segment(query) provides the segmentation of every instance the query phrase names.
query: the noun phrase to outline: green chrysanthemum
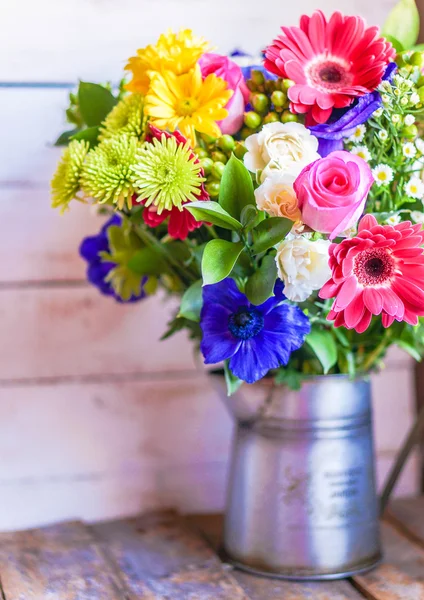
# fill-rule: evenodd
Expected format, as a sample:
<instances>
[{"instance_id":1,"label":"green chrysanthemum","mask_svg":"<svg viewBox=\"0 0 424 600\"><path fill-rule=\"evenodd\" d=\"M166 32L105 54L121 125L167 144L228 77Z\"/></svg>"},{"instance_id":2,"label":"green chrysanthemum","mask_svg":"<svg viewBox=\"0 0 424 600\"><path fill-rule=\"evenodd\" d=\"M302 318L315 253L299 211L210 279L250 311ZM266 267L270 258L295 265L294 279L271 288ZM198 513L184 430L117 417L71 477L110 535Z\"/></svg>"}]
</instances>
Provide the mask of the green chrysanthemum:
<instances>
[{"instance_id":1,"label":"green chrysanthemum","mask_svg":"<svg viewBox=\"0 0 424 600\"><path fill-rule=\"evenodd\" d=\"M105 203L116 204L121 211L127 203L129 210L132 205L132 197L135 193L132 181L133 177L133 168L137 159L137 151L139 144L137 138L127 135L113 137L102 142L88 154L82 173L81 182L84 192L101 204Z\"/></svg>"},{"instance_id":2,"label":"green chrysanthemum","mask_svg":"<svg viewBox=\"0 0 424 600\"><path fill-rule=\"evenodd\" d=\"M158 215L165 210L171 210L174 206L181 209L184 202L197 201L201 185L204 180L201 176L201 167L188 144L178 144L174 136L167 138L163 135L161 140L154 138L152 143L146 143L137 151L137 162L133 168L134 176L134 184L139 196L144 202L145 206L156 205Z\"/></svg>"},{"instance_id":3,"label":"green chrysanthemum","mask_svg":"<svg viewBox=\"0 0 424 600\"><path fill-rule=\"evenodd\" d=\"M52 208L61 207L62 214L67 209L69 204L76 196L81 186L80 182L83 165L89 149L89 142L83 141L73 140L64 151L56 171L51 181L52 204Z\"/></svg>"},{"instance_id":4,"label":"green chrysanthemum","mask_svg":"<svg viewBox=\"0 0 424 600\"><path fill-rule=\"evenodd\" d=\"M118 103L112 110L106 118L102 125L100 135L100 140L108 139L118 134L127 134L138 138L142 138L145 132L147 120L144 114L144 97L139 94L130 94Z\"/></svg>"}]
</instances>

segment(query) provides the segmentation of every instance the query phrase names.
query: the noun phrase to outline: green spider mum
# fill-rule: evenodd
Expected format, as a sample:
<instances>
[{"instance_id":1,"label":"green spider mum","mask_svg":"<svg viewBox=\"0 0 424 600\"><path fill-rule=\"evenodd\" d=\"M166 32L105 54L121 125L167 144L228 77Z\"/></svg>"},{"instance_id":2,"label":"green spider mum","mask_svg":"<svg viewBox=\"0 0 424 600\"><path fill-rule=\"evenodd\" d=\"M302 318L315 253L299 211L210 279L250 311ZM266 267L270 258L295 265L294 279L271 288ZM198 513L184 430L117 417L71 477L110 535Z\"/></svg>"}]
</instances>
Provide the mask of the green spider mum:
<instances>
[{"instance_id":1,"label":"green spider mum","mask_svg":"<svg viewBox=\"0 0 424 600\"><path fill-rule=\"evenodd\" d=\"M139 94L130 94L118 103L111 111L106 118L102 125L99 138L102 140L110 138L118 134L127 134L139 138L144 137L147 120L144 114L144 97Z\"/></svg>"},{"instance_id":2,"label":"green spider mum","mask_svg":"<svg viewBox=\"0 0 424 600\"><path fill-rule=\"evenodd\" d=\"M182 210L182 203L190 201L197 201L201 185L204 180L201 176L201 167L188 144L178 144L175 138L162 136L161 140L154 138L152 142L144 144L137 152L137 162L133 168L134 176L134 185L145 206L153 205L157 207L157 213L161 214L164 210L171 210L174 206Z\"/></svg>"},{"instance_id":3,"label":"green spider mum","mask_svg":"<svg viewBox=\"0 0 424 600\"><path fill-rule=\"evenodd\" d=\"M133 175L133 168L137 160L137 150L139 146L137 138L127 135L113 137L102 142L88 154L82 173L81 180L82 187L85 193L101 204L105 203L116 204L121 211L127 205L130 210L132 206L132 198L135 192L132 181Z\"/></svg>"},{"instance_id":4,"label":"green spider mum","mask_svg":"<svg viewBox=\"0 0 424 600\"><path fill-rule=\"evenodd\" d=\"M53 208L61 207L61 213L65 212L69 207L70 201L74 199L80 189L81 185L80 179L84 162L89 150L89 142L83 141L73 140L64 151L55 173L51 181L52 205Z\"/></svg>"}]
</instances>

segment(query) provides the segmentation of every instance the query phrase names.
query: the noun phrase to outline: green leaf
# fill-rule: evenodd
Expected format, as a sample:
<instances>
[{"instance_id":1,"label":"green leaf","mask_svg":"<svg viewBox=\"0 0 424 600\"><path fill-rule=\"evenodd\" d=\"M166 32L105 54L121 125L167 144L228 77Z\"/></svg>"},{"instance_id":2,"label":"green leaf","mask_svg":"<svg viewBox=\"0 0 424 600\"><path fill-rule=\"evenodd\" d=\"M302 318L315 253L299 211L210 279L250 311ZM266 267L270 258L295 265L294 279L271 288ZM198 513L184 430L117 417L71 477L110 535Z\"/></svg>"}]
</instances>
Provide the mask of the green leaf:
<instances>
[{"instance_id":1,"label":"green leaf","mask_svg":"<svg viewBox=\"0 0 424 600\"><path fill-rule=\"evenodd\" d=\"M99 130L99 126L91 127L82 130L73 135L71 139L74 140L83 140L88 141L91 147L96 146L98 142Z\"/></svg>"},{"instance_id":2,"label":"green leaf","mask_svg":"<svg viewBox=\"0 0 424 600\"><path fill-rule=\"evenodd\" d=\"M408 49L412 51L414 52L416 51L419 52L424 52L424 44L422 43L415 45L411 48Z\"/></svg>"},{"instance_id":3,"label":"green leaf","mask_svg":"<svg viewBox=\"0 0 424 600\"><path fill-rule=\"evenodd\" d=\"M260 305L273 295L274 286L277 276L277 268L274 255L266 255L257 271L250 277L245 287L245 293L250 302L255 305Z\"/></svg>"},{"instance_id":4,"label":"green leaf","mask_svg":"<svg viewBox=\"0 0 424 600\"><path fill-rule=\"evenodd\" d=\"M275 383L278 385L284 385L288 387L291 391L297 391L301 389L303 379L304 379L303 375L297 371L293 369L287 368L280 368L277 372L275 378Z\"/></svg>"},{"instance_id":5,"label":"green leaf","mask_svg":"<svg viewBox=\"0 0 424 600\"><path fill-rule=\"evenodd\" d=\"M306 342L316 355L323 368L324 374L327 374L332 367L337 363L337 347L332 334L328 330L314 329L310 333L306 338Z\"/></svg>"},{"instance_id":6,"label":"green leaf","mask_svg":"<svg viewBox=\"0 0 424 600\"><path fill-rule=\"evenodd\" d=\"M256 255L274 246L286 237L293 225L293 222L288 219L280 217L272 217L264 220L253 230L253 238L254 242L252 250Z\"/></svg>"},{"instance_id":7,"label":"green leaf","mask_svg":"<svg viewBox=\"0 0 424 600\"><path fill-rule=\"evenodd\" d=\"M110 91L101 85L87 82L80 82L78 92L78 102L81 115L84 122L88 127L94 127L100 125L112 109L116 104L117 100Z\"/></svg>"},{"instance_id":8,"label":"green leaf","mask_svg":"<svg viewBox=\"0 0 424 600\"><path fill-rule=\"evenodd\" d=\"M199 280L190 286L183 295L179 312L177 317L182 317L196 322L200 322L200 314L203 302L202 293L202 280Z\"/></svg>"},{"instance_id":9,"label":"green leaf","mask_svg":"<svg viewBox=\"0 0 424 600\"><path fill-rule=\"evenodd\" d=\"M231 272L239 256L244 248L243 242L234 243L219 239L214 239L207 244L204 251L202 262L202 273L204 285L213 284L225 279Z\"/></svg>"},{"instance_id":10,"label":"green leaf","mask_svg":"<svg viewBox=\"0 0 424 600\"><path fill-rule=\"evenodd\" d=\"M225 379L227 387L227 395L230 396L234 394L240 387L243 383L243 381L234 375L229 368L227 360L224 364L224 369Z\"/></svg>"},{"instance_id":11,"label":"green leaf","mask_svg":"<svg viewBox=\"0 0 424 600\"><path fill-rule=\"evenodd\" d=\"M76 127L75 129L66 131L61 134L57 139L54 144L56 146L63 146L68 145L71 140L73 136L77 134L79 130Z\"/></svg>"},{"instance_id":12,"label":"green leaf","mask_svg":"<svg viewBox=\"0 0 424 600\"><path fill-rule=\"evenodd\" d=\"M216 202L212 201L198 201L196 202L192 202L185 205L185 209L189 211L194 216L197 221L205 221L217 226L234 231L238 231L242 229L242 226L240 222L234 218Z\"/></svg>"},{"instance_id":13,"label":"green leaf","mask_svg":"<svg viewBox=\"0 0 424 600\"><path fill-rule=\"evenodd\" d=\"M419 13L416 5L415 0L400 0L391 11L383 27L382 32L382 36L391 36L407 50L416 43L419 35L420 23Z\"/></svg>"},{"instance_id":14,"label":"green leaf","mask_svg":"<svg viewBox=\"0 0 424 600\"><path fill-rule=\"evenodd\" d=\"M243 209L250 204L254 205L255 201L254 190L251 175L242 162L233 155L232 155L225 167L220 184L219 199L219 203L223 209L229 213L233 217L240 220Z\"/></svg>"},{"instance_id":15,"label":"green leaf","mask_svg":"<svg viewBox=\"0 0 424 600\"><path fill-rule=\"evenodd\" d=\"M405 49L403 45L397 39L390 35L386 34L384 36L386 40L390 42L393 46L398 54L402 53Z\"/></svg>"},{"instance_id":16,"label":"green leaf","mask_svg":"<svg viewBox=\"0 0 424 600\"><path fill-rule=\"evenodd\" d=\"M161 255L152 247L147 247L141 249L134 253L128 261L127 265L129 269L141 275L159 275L168 272L168 265Z\"/></svg>"},{"instance_id":17,"label":"green leaf","mask_svg":"<svg viewBox=\"0 0 424 600\"><path fill-rule=\"evenodd\" d=\"M260 222L264 220L266 214L262 211L259 211L256 206L249 204L243 208L241 213L240 220L242 224L245 231L247 232L257 226Z\"/></svg>"},{"instance_id":18,"label":"green leaf","mask_svg":"<svg viewBox=\"0 0 424 600\"><path fill-rule=\"evenodd\" d=\"M397 340L396 340L395 344L406 352L413 358L417 361L419 362L423 359L422 358L420 354L415 347L406 341L401 339Z\"/></svg>"}]
</instances>

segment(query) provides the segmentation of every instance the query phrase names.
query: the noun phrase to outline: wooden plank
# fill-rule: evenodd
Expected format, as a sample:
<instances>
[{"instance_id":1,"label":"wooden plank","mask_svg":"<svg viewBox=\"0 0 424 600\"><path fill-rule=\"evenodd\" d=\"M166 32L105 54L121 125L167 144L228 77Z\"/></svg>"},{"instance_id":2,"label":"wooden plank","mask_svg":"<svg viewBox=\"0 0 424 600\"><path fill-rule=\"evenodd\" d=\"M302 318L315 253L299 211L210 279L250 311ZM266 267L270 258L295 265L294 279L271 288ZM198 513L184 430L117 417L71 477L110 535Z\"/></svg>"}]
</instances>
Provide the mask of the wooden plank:
<instances>
[{"instance_id":1,"label":"wooden plank","mask_svg":"<svg viewBox=\"0 0 424 600\"><path fill-rule=\"evenodd\" d=\"M125 598L130 600L124 583L117 572L111 569L89 532L79 524L67 524L62 526L57 526L52 530L23 532L13 537L0 535L0 577L5 600L47 600L51 599L76 600L121 600Z\"/></svg>"},{"instance_id":2,"label":"wooden plank","mask_svg":"<svg viewBox=\"0 0 424 600\"><path fill-rule=\"evenodd\" d=\"M379 567L369 573L354 577L354 584L367 598L374 600L424 600L424 551L401 534L390 524L382 524L382 539L384 551L384 563Z\"/></svg>"},{"instance_id":3,"label":"wooden plank","mask_svg":"<svg viewBox=\"0 0 424 600\"><path fill-rule=\"evenodd\" d=\"M140 593L140 587L144 586L153 594L153 598L180 600L196 599L207 600L250 600L235 579L223 566L218 558L202 538L188 527L184 520L173 513L154 513L138 519L95 525L92 530L102 550L119 568L123 579L128 589L138 598Z\"/></svg>"},{"instance_id":4,"label":"wooden plank","mask_svg":"<svg viewBox=\"0 0 424 600\"><path fill-rule=\"evenodd\" d=\"M238 581L251 600L297 600L358 600L363 597L346 581L322 582L308 582L296 583L254 576L236 569L233 573L234 578ZM186 518L191 526L201 532L212 548L218 552L221 544L223 527L223 517L219 514L199 514L197 515L188 515Z\"/></svg>"},{"instance_id":5,"label":"wooden plank","mask_svg":"<svg viewBox=\"0 0 424 600\"><path fill-rule=\"evenodd\" d=\"M412 541L424 548L424 497L418 498L403 498L392 501L385 516L388 521L402 533Z\"/></svg>"},{"instance_id":6,"label":"wooden plank","mask_svg":"<svg viewBox=\"0 0 424 600\"><path fill-rule=\"evenodd\" d=\"M17 0L2 16L0 34L0 53L9 59L2 61L0 79L13 81L32 80L57 80L61 81L92 78L103 80L120 77L125 60L139 47L153 42L160 33L168 28L191 27L225 52L237 46L242 46L249 52L257 53L279 33L278 25L296 24L301 14L313 12L317 5L315 0L304 0L300 3L285 3L284 8L279 0L265 0L260 12L255 0L236 1L216 0L212 11L208 0L187 0L177 3L172 0L126 0L123 6L115 2L99 3L94 0L76 0L71 4L64 2L56 2L53 9L50 0L40 0L35 4L29 0ZM352 6L351 0L324 0L321 8L328 13L338 9L346 14L362 13L371 24L382 24L388 11L396 0L380 0L376 2L357 2ZM20 30L19 40L10 32ZM35 33L33 25L36 21L39 34ZM32 60L28 61L29 50Z\"/></svg>"},{"instance_id":7,"label":"wooden plank","mask_svg":"<svg viewBox=\"0 0 424 600\"><path fill-rule=\"evenodd\" d=\"M0 316L2 323L2 334L0 338L0 382L21 381L33 378L75 377L100 374L104 375L145 373L155 371L166 372L194 370L193 347L184 331L163 342L159 339L166 329L166 325L177 306L174 300L164 301L164 295L160 294L137 303L124 305L118 303L112 298L102 296L95 287L89 286L85 288L53 288L0 290Z\"/></svg>"}]
</instances>

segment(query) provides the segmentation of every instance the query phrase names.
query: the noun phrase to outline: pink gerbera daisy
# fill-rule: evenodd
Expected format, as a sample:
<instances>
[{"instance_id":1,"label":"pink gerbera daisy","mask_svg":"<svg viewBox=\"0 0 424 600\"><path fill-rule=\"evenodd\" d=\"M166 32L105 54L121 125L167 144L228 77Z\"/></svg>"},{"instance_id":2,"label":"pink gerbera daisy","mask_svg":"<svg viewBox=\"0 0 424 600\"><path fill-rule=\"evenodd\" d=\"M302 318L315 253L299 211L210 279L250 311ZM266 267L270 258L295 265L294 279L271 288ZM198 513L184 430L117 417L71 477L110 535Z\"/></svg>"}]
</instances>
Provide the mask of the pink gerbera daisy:
<instances>
[{"instance_id":1,"label":"pink gerbera daisy","mask_svg":"<svg viewBox=\"0 0 424 600\"><path fill-rule=\"evenodd\" d=\"M330 18L328 22L321 11L316 11L311 17L301 16L300 27L281 27L284 35L280 35L266 50L265 68L278 76L292 79L296 83L288 91L292 111L296 113L309 113L315 123L325 123L329 118L333 108L342 108L350 105L355 98L375 90L381 81L388 63L396 54L392 45L379 35L378 27L367 28L363 18L355 16L346 17L336 11Z\"/></svg>"},{"instance_id":2,"label":"pink gerbera daisy","mask_svg":"<svg viewBox=\"0 0 424 600\"><path fill-rule=\"evenodd\" d=\"M143 213L143 219L147 226L154 228L158 226L168 219L168 232L171 237L182 240L186 239L189 233L203 225L202 221L197 221L190 212L183 207L191 202L183 202L181 208L175 206L169 210L164 208L159 215L157 208L154 204L144 208ZM187 145L187 139L178 131L171 133L160 130L149 123L149 130L146 139L146 143L152 143L154 138L160 140L164 134L166 138L174 137L179 145ZM209 200L209 196L202 182L199 187L199 192L196 197L197 200ZM133 205L144 203L143 199L134 198ZM192 150L190 158L195 158L194 164L198 164L199 160ZM199 177L203 177L203 169L199 173Z\"/></svg>"},{"instance_id":3,"label":"pink gerbera daisy","mask_svg":"<svg viewBox=\"0 0 424 600\"><path fill-rule=\"evenodd\" d=\"M332 271L332 277L318 293L322 299L336 298L327 319L334 320L335 327L343 326L361 333L365 331L370 324L372 315L382 315L382 325L387 328L396 320L406 322L412 325L418 325L418 316L424 316L424 252L422 247L424 235L420 224L413 225L408 221L395 225L379 225L373 216L367 214L360 222L357 236L343 241L339 244L332 244L329 249L330 257L329 264Z\"/></svg>"}]
</instances>

